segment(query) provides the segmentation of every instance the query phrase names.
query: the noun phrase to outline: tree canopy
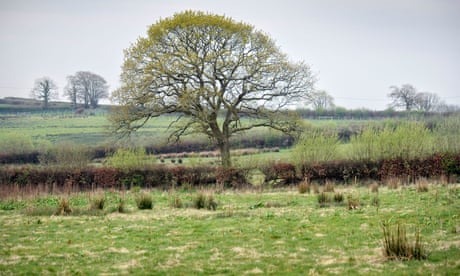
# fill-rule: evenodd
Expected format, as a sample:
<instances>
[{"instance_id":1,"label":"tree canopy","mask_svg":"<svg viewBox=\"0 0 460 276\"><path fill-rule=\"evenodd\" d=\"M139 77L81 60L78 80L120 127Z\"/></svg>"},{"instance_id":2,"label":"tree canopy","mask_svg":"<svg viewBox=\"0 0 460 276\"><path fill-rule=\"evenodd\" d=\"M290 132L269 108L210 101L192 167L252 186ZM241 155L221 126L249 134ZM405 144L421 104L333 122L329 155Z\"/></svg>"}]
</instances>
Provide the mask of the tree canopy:
<instances>
[{"instance_id":1,"label":"tree canopy","mask_svg":"<svg viewBox=\"0 0 460 276\"><path fill-rule=\"evenodd\" d=\"M314 78L309 66L302 62L295 63L289 61L286 55L282 53L269 36L250 25L235 21L229 17L194 11L186 11L169 18L160 20L149 27L147 37L141 37L126 51L121 76L121 87L113 93L113 99L120 104L119 109L114 112L111 119L117 132L129 133L143 126L149 119L166 114L178 114L178 118L172 126L174 130L172 136L178 138L189 133L203 133L215 142L221 153L223 167L230 167L229 138L233 135L257 127L268 127L287 132L292 131L297 127L297 120L286 111L289 106L305 101L314 84Z\"/></svg>"}]
</instances>

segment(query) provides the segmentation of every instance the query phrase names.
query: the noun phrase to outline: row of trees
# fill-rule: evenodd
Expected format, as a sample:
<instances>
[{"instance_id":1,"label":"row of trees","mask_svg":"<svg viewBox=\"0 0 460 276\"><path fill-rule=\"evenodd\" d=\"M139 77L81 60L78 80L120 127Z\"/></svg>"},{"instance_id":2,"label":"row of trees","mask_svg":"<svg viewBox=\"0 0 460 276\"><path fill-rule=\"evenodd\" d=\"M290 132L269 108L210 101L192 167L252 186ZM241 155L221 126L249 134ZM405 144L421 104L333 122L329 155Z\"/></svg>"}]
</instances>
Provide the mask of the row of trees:
<instances>
[{"instance_id":1,"label":"row of trees","mask_svg":"<svg viewBox=\"0 0 460 276\"><path fill-rule=\"evenodd\" d=\"M100 100L109 97L108 86L104 78L94 73L87 71L80 71L67 77L67 84L64 89L63 94L66 98L70 100L74 108L79 104L83 105L84 108L96 108L98 105ZM59 96L58 88L55 82L49 77L43 77L36 80L33 88L31 92L31 96L36 99L41 100L45 109L48 108L49 102L50 100L57 99Z\"/></svg>"},{"instance_id":2,"label":"row of trees","mask_svg":"<svg viewBox=\"0 0 460 276\"><path fill-rule=\"evenodd\" d=\"M428 92L418 92L414 86L410 84L403 84L401 87L395 86L390 87L391 92L387 96L392 99L389 107L397 110L400 109L407 111L413 111L415 110L429 112L451 112L458 111L459 107L446 104L440 98L437 94ZM317 90L310 93L307 99L307 106L309 106L315 110L332 110L336 108L333 97L325 91L321 90Z\"/></svg>"},{"instance_id":3,"label":"row of trees","mask_svg":"<svg viewBox=\"0 0 460 276\"><path fill-rule=\"evenodd\" d=\"M388 95L392 100L391 106L395 108L401 108L407 111L416 110L426 111L428 112L439 111L440 108L444 108L446 104L442 102L437 94L428 92L418 92L416 88L410 84L405 84L400 87L396 86L390 86L391 91Z\"/></svg>"}]
</instances>

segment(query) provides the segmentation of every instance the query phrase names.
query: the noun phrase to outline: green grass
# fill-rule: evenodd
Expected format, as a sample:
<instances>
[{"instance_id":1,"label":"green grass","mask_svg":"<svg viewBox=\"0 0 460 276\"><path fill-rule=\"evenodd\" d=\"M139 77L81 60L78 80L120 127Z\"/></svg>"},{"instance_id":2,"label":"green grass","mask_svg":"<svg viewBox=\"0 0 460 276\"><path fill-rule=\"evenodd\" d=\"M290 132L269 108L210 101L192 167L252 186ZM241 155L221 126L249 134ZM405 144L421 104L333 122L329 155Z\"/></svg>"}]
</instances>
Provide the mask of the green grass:
<instances>
[{"instance_id":1,"label":"green grass","mask_svg":"<svg viewBox=\"0 0 460 276\"><path fill-rule=\"evenodd\" d=\"M218 203L216 211L190 208L173 208L170 201L178 197L185 206L190 205L199 192L172 192L150 191L155 204L152 210L137 210L135 203L135 193L128 192L124 195L127 212L122 214L113 211L119 198L124 196L116 192L106 192L105 215L71 214L64 216L30 216L24 211L30 208L59 206L60 196L35 197L30 199L6 199L0 203L14 210L0 211L0 274L10 275L27 274L133 274L137 275L166 274L180 275L213 274L306 274L383 274L412 275L417 274L458 275L460 271L460 185L454 186L431 186L427 193L418 193L414 187L393 190L379 188L379 208L372 206L373 194L365 187L347 188L336 186L336 191L360 197L360 209L350 211L344 206L319 207L315 194L299 194L296 189L259 192L246 191L214 193L214 200ZM384 258L382 250L383 236L381 225L383 220L390 223L403 222L407 227L408 240L413 241L413 234L416 226L421 230L422 242L428 251L428 259L421 261L389 261ZM69 195L70 208L83 209L91 204L91 196L87 194Z\"/></svg>"}]
</instances>

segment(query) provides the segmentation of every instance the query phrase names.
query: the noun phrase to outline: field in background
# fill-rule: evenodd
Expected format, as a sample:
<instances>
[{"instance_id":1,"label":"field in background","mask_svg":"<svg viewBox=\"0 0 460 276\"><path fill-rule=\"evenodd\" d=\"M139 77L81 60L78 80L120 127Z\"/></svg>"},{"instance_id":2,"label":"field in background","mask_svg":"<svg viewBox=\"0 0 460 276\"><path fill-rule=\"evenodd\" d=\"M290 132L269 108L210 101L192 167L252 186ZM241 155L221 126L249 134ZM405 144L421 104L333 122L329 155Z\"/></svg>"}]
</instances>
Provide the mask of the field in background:
<instances>
[{"instance_id":1,"label":"field in background","mask_svg":"<svg viewBox=\"0 0 460 276\"><path fill-rule=\"evenodd\" d=\"M378 193L373 193L366 187L350 186L346 187L338 186L329 194L339 193L357 198L359 203L357 209L348 210L346 200L320 208L317 194L301 194L294 190L242 191L235 192L214 190L205 190L204 194L212 194L218 206L215 211L190 207L199 193L192 191L150 191L155 206L150 210L137 210L134 199L139 190L124 192L109 191L102 193L106 199L103 212L81 215L82 210L88 210L91 200L96 194L45 195L28 198L14 198L0 202L0 257L0 272L7 274L191 274L231 274L235 275L252 274L398 274L412 275L421 274L456 275L460 274L460 189L458 185L429 185L428 192L417 192L416 186L407 186L395 190L381 187ZM422 243L428 254L427 260L389 261L383 256L383 244L382 221L394 225L399 222L407 226L408 242L413 242L416 228L420 229ZM66 215L42 215L39 210L57 209L61 198L67 198L73 211ZM121 197L126 203L124 214L114 211Z\"/></svg>"}]
</instances>

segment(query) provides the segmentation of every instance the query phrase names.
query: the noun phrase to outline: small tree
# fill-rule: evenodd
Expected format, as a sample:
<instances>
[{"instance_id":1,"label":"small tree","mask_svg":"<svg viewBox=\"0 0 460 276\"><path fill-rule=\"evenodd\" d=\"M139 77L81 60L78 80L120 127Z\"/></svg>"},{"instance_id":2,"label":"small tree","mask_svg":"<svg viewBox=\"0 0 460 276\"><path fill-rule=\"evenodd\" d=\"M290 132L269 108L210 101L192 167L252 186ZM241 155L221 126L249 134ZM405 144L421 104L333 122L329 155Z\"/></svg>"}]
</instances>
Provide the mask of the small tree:
<instances>
[{"instance_id":1,"label":"small tree","mask_svg":"<svg viewBox=\"0 0 460 276\"><path fill-rule=\"evenodd\" d=\"M303 63L291 63L270 38L264 33L247 24L237 22L227 17L198 12L187 11L159 21L149 28L147 37L139 38L133 46L125 51L125 61L122 68L121 81L122 85L113 95L113 99L120 104L120 108L113 113L111 119L116 131L124 133L130 133L140 128L151 118L173 113L178 115L178 119L172 125L176 127L171 137L178 139L183 135L194 133L202 133L209 137L219 148L223 167L231 167L230 148L229 140L231 136L256 127L268 127L286 132L297 129L297 119L289 112L283 111L288 105L304 101L313 87L313 77L309 67ZM217 118L222 115L222 119Z\"/></svg>"},{"instance_id":2,"label":"small tree","mask_svg":"<svg viewBox=\"0 0 460 276\"><path fill-rule=\"evenodd\" d=\"M43 101L43 108L46 109L48 108L49 101L53 99L57 99L58 97L57 85L55 83L51 78L47 77L43 77L36 80L33 88L31 91L31 96L36 99Z\"/></svg>"}]
</instances>

